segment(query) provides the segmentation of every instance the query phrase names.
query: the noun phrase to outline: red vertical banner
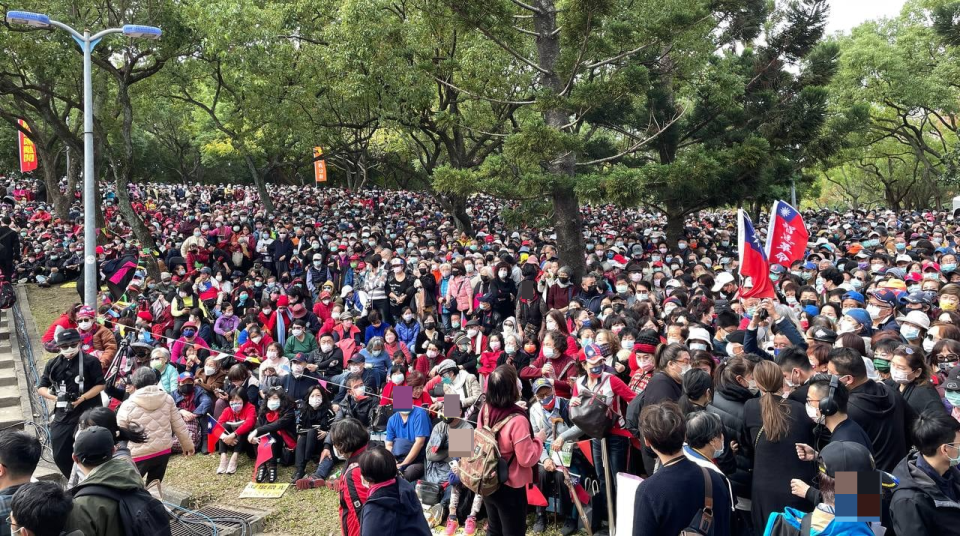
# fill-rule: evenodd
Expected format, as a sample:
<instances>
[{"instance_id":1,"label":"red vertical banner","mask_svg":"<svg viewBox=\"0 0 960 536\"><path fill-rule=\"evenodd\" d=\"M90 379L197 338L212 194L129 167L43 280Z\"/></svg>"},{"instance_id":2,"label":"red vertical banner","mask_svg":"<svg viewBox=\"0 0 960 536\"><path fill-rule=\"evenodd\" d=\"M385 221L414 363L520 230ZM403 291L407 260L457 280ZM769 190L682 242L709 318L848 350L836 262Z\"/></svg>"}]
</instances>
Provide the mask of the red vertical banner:
<instances>
[{"instance_id":1,"label":"red vertical banner","mask_svg":"<svg viewBox=\"0 0 960 536\"><path fill-rule=\"evenodd\" d=\"M327 178L325 160L321 158L323 154L321 147L314 147L313 151L314 157L315 181L316 183L326 182Z\"/></svg>"},{"instance_id":2,"label":"red vertical banner","mask_svg":"<svg viewBox=\"0 0 960 536\"><path fill-rule=\"evenodd\" d=\"M33 172L38 167L35 145L29 137L25 136L22 130L18 130L18 141L20 160L20 169L21 173ZM19 123L23 129L29 131L29 128L22 118Z\"/></svg>"}]
</instances>

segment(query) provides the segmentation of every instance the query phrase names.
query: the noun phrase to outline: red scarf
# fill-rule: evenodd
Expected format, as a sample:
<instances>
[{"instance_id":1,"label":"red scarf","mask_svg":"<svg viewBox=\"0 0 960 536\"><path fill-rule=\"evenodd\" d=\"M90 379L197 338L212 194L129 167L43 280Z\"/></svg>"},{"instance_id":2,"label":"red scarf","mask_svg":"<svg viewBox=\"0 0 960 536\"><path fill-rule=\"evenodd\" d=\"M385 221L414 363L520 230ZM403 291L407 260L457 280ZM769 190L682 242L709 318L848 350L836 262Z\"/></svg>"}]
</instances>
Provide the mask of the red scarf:
<instances>
[{"instance_id":1,"label":"red scarf","mask_svg":"<svg viewBox=\"0 0 960 536\"><path fill-rule=\"evenodd\" d=\"M296 448L296 439L287 430L281 429L276 432L283 440L287 448L292 449ZM272 423L276 421L280 418L280 411L267 411L264 415L267 422Z\"/></svg>"}]
</instances>

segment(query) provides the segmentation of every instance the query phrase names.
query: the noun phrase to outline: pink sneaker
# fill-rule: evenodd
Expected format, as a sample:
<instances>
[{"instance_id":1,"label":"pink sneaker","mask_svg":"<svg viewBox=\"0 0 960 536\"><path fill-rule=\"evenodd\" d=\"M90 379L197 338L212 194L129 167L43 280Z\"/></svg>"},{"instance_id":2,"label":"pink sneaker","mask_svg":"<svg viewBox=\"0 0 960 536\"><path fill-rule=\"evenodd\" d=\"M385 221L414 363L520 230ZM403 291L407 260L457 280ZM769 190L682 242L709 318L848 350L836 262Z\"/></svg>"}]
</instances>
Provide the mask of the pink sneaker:
<instances>
[{"instance_id":1,"label":"pink sneaker","mask_svg":"<svg viewBox=\"0 0 960 536\"><path fill-rule=\"evenodd\" d=\"M474 535L477 529L477 525L475 516L468 516L465 523L464 527L464 531L466 535Z\"/></svg>"},{"instance_id":2,"label":"pink sneaker","mask_svg":"<svg viewBox=\"0 0 960 536\"><path fill-rule=\"evenodd\" d=\"M456 532L459 527L459 523L455 516L449 516L448 521L446 525L445 534L447 536L453 536Z\"/></svg>"}]
</instances>

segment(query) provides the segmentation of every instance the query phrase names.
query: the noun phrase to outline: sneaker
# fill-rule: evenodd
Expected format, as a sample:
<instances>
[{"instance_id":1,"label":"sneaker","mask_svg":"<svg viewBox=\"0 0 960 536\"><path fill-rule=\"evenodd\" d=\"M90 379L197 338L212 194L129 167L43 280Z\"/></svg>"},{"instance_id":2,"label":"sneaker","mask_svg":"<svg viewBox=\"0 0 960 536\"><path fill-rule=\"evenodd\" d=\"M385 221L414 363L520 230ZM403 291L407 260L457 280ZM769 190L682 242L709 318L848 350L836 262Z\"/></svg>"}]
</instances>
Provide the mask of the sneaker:
<instances>
[{"instance_id":1,"label":"sneaker","mask_svg":"<svg viewBox=\"0 0 960 536\"><path fill-rule=\"evenodd\" d=\"M464 533L467 535L474 535L477 530L477 522L475 516L468 516L464 525Z\"/></svg>"},{"instance_id":2,"label":"sneaker","mask_svg":"<svg viewBox=\"0 0 960 536\"><path fill-rule=\"evenodd\" d=\"M311 477L307 477L298 480L294 482L296 489L302 491L318 487L316 479Z\"/></svg>"},{"instance_id":3,"label":"sneaker","mask_svg":"<svg viewBox=\"0 0 960 536\"><path fill-rule=\"evenodd\" d=\"M221 458L220 463L217 470L217 474L222 474L226 473L228 466L228 458L225 456Z\"/></svg>"},{"instance_id":4,"label":"sneaker","mask_svg":"<svg viewBox=\"0 0 960 536\"><path fill-rule=\"evenodd\" d=\"M456 516L450 515L448 519L445 530L445 536L453 536L456 532L459 527L459 524Z\"/></svg>"},{"instance_id":5,"label":"sneaker","mask_svg":"<svg viewBox=\"0 0 960 536\"><path fill-rule=\"evenodd\" d=\"M561 530L561 536L570 536L578 531L578 522L576 519L572 519L568 518L565 522Z\"/></svg>"},{"instance_id":6,"label":"sneaker","mask_svg":"<svg viewBox=\"0 0 960 536\"><path fill-rule=\"evenodd\" d=\"M274 464L268 468L267 482L272 484L277 482L277 466Z\"/></svg>"},{"instance_id":7,"label":"sneaker","mask_svg":"<svg viewBox=\"0 0 960 536\"><path fill-rule=\"evenodd\" d=\"M265 463L259 466L256 473L256 483L264 483L266 479L267 475L267 464Z\"/></svg>"},{"instance_id":8,"label":"sneaker","mask_svg":"<svg viewBox=\"0 0 960 536\"><path fill-rule=\"evenodd\" d=\"M231 458L226 469L226 474L235 474L237 470L238 462L236 455L231 457Z\"/></svg>"},{"instance_id":9,"label":"sneaker","mask_svg":"<svg viewBox=\"0 0 960 536\"><path fill-rule=\"evenodd\" d=\"M538 514L532 529L535 534L539 534L545 532L546 528L547 519L545 514Z\"/></svg>"}]
</instances>

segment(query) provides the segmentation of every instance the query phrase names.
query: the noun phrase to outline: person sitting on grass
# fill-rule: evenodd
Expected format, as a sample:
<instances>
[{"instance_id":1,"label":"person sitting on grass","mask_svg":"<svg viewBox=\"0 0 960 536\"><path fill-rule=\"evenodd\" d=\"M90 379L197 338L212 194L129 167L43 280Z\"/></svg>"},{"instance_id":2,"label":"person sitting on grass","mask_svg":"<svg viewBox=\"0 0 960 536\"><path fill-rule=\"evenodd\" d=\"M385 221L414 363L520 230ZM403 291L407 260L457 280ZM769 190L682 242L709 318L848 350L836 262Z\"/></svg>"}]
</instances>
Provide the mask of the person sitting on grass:
<instances>
[{"instance_id":1,"label":"person sitting on grass","mask_svg":"<svg viewBox=\"0 0 960 536\"><path fill-rule=\"evenodd\" d=\"M248 392L244 389L235 389L229 394L228 405L220 415L219 421L225 430L216 445L217 450L220 454L220 463L217 470L217 474L233 474L237 471L238 459L238 454L246 449L247 443L246 437L256 424L256 407L249 401ZM230 456L228 461L228 452Z\"/></svg>"}]
</instances>

